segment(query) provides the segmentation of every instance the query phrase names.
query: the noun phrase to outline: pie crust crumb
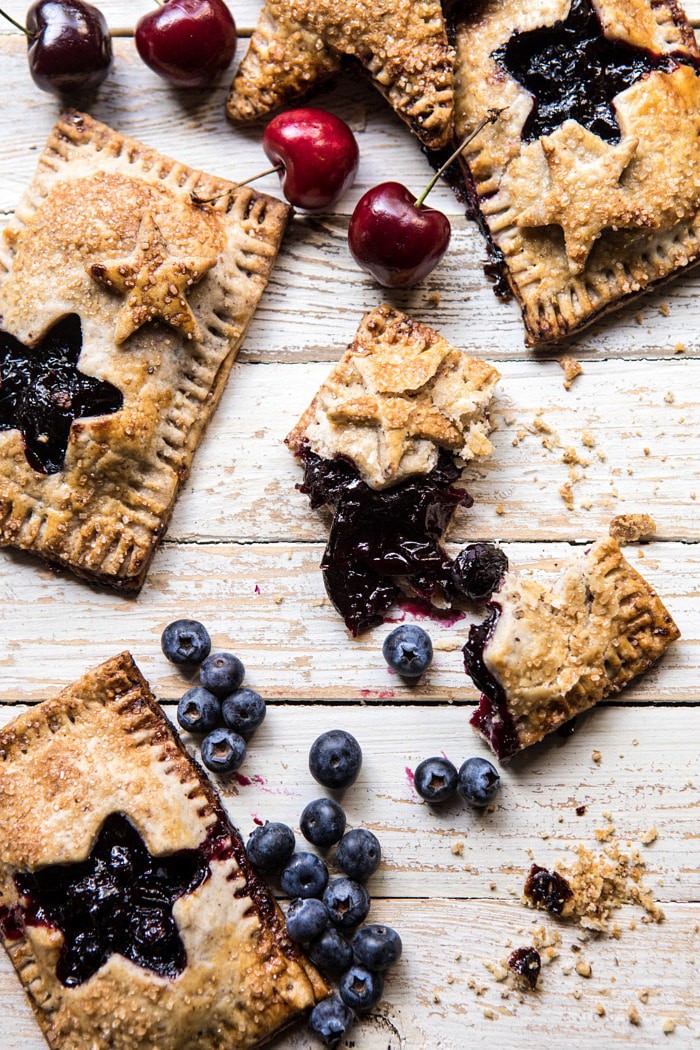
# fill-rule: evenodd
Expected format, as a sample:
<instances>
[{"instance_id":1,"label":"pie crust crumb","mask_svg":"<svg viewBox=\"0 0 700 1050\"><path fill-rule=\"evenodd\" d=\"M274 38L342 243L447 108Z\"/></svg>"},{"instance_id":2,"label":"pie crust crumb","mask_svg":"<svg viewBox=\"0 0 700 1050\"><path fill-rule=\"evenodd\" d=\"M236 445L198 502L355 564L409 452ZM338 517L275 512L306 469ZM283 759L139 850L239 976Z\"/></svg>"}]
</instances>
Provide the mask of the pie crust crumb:
<instances>
[{"instance_id":1,"label":"pie crust crumb","mask_svg":"<svg viewBox=\"0 0 700 1050\"><path fill-rule=\"evenodd\" d=\"M610 523L609 530L610 536L618 541L621 545L637 542L641 540L650 540L655 536L657 529L656 523L650 515L645 513L624 514L614 517Z\"/></svg>"}]
</instances>

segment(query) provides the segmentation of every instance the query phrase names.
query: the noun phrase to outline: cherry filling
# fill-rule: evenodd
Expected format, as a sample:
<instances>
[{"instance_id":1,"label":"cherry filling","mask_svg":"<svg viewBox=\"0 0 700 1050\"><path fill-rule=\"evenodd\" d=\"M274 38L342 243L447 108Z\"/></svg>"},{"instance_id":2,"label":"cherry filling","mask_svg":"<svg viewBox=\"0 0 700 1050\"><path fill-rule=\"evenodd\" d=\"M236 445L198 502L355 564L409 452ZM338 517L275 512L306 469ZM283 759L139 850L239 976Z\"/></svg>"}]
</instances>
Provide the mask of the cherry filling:
<instances>
[{"instance_id":1,"label":"cherry filling","mask_svg":"<svg viewBox=\"0 0 700 1050\"><path fill-rule=\"evenodd\" d=\"M27 926L45 926L60 929L64 939L56 970L57 977L66 987L76 987L88 979L115 953L165 977L175 978L186 967L186 953L172 911L174 903L200 886L210 876L210 861L233 855L230 834L222 823L215 824L203 846L162 856L151 855L137 830L123 814L113 813L104 821L89 857L80 863L50 866L31 873L18 873L14 880L21 900L11 908L0 908L0 929L7 940L21 939Z\"/></svg>"},{"instance_id":2,"label":"cherry filling","mask_svg":"<svg viewBox=\"0 0 700 1050\"><path fill-rule=\"evenodd\" d=\"M71 314L58 321L35 346L28 347L0 329L0 431L16 429L21 431L27 461L35 471L45 474L58 473L63 467L72 423L75 419L110 414L120 410L123 403L122 393L110 383L87 375L79 371L77 366L82 347L82 330L79 315Z\"/></svg>"},{"instance_id":3,"label":"cherry filling","mask_svg":"<svg viewBox=\"0 0 700 1050\"><path fill-rule=\"evenodd\" d=\"M621 134L613 103L615 97L653 70L670 71L686 57L657 55L624 42L608 39L604 34L599 17L590 0L573 0L567 18L551 26L513 35L507 43L493 53L497 62L534 96L533 106L522 132L523 141L528 142L551 133L567 119L573 119L601 138L612 143L620 142Z\"/></svg>"},{"instance_id":4,"label":"cherry filling","mask_svg":"<svg viewBox=\"0 0 700 1050\"><path fill-rule=\"evenodd\" d=\"M500 759L507 759L520 749L515 724L508 708L505 692L500 684L490 672L484 661L484 651L496 628L502 610L497 603L491 603L489 615L482 623L471 625L467 642L463 648L465 669L472 679L476 687L482 691L479 704L470 721L471 725L481 732Z\"/></svg>"},{"instance_id":5,"label":"cherry filling","mask_svg":"<svg viewBox=\"0 0 700 1050\"><path fill-rule=\"evenodd\" d=\"M428 474L406 480L389 489L376 492L366 484L353 464L343 459L324 460L305 447L300 454L305 466L304 481L300 488L309 498L312 508L330 505L334 513L329 539L321 564L327 593L353 635L381 623L384 615L402 592L397 581L405 583L410 591L431 604L444 604L462 598L453 576L453 564L440 542L457 506L471 507L473 501L465 490L455 487L461 472L447 452L441 451L437 466Z\"/></svg>"}]
</instances>

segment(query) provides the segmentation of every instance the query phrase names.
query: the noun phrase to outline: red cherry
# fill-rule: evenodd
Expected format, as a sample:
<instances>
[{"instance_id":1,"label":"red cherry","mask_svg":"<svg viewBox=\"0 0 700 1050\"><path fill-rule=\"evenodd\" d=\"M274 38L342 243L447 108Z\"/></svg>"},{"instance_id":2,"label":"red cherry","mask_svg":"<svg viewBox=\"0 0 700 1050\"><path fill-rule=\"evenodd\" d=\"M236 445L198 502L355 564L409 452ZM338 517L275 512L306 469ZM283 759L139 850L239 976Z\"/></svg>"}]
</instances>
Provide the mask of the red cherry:
<instances>
[{"instance_id":1,"label":"red cherry","mask_svg":"<svg viewBox=\"0 0 700 1050\"><path fill-rule=\"evenodd\" d=\"M284 195L291 204L307 210L324 208L338 200L354 181L359 163L359 152L356 140L350 128L343 120L331 113L315 108L299 108L277 115L266 127L262 142L265 153L272 162L283 167L280 176Z\"/></svg>"},{"instance_id":2,"label":"red cherry","mask_svg":"<svg viewBox=\"0 0 700 1050\"><path fill-rule=\"evenodd\" d=\"M388 288L409 287L417 283L435 268L447 249L451 234L450 223L446 216L438 210L416 202L416 197L404 186L396 182L385 182L367 191L357 204L350 222L348 237L351 253L360 267L373 275L380 284Z\"/></svg>"},{"instance_id":3,"label":"red cherry","mask_svg":"<svg viewBox=\"0 0 700 1050\"><path fill-rule=\"evenodd\" d=\"M196 88L208 85L224 69L230 64L236 49L237 37L235 22L224 0L164 0L161 7L143 16L136 25L135 40L139 55L154 72L178 87Z\"/></svg>"}]
</instances>

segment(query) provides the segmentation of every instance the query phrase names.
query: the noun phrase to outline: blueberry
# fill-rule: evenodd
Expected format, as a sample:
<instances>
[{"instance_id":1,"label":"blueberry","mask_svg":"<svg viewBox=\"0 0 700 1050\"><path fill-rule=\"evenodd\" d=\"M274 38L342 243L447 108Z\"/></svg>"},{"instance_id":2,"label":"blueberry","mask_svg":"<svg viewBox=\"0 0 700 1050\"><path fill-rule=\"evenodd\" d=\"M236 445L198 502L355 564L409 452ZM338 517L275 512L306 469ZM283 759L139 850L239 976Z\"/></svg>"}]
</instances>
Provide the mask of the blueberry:
<instances>
[{"instance_id":1,"label":"blueberry","mask_svg":"<svg viewBox=\"0 0 700 1050\"><path fill-rule=\"evenodd\" d=\"M210 655L202 664L200 670L200 684L221 699L237 691L241 685L245 672L242 662L235 655L225 652L219 652Z\"/></svg>"},{"instance_id":2,"label":"blueberry","mask_svg":"<svg viewBox=\"0 0 700 1050\"><path fill-rule=\"evenodd\" d=\"M463 798L471 805L476 808L484 808L491 802L498 792L500 785L500 776L494 766L488 761L480 757L474 757L465 761L460 768L458 789Z\"/></svg>"},{"instance_id":3,"label":"blueberry","mask_svg":"<svg viewBox=\"0 0 700 1050\"><path fill-rule=\"evenodd\" d=\"M247 853L252 864L260 872L267 873L279 870L289 859L295 850L295 837L293 831L283 823L275 822L267 822L261 827L256 827L249 837L247 845Z\"/></svg>"},{"instance_id":4,"label":"blueberry","mask_svg":"<svg viewBox=\"0 0 700 1050\"><path fill-rule=\"evenodd\" d=\"M346 823L346 818L343 809L335 800L327 798L319 798L307 804L301 815L300 822L300 829L305 838L314 845L318 847L328 847L336 843L342 838Z\"/></svg>"},{"instance_id":5,"label":"blueberry","mask_svg":"<svg viewBox=\"0 0 700 1050\"><path fill-rule=\"evenodd\" d=\"M417 767L414 774L414 785L417 792L422 798L431 803L438 803L446 801L454 796L458 785L458 775L456 767L446 758L435 756L422 761Z\"/></svg>"},{"instance_id":6,"label":"blueberry","mask_svg":"<svg viewBox=\"0 0 700 1050\"><path fill-rule=\"evenodd\" d=\"M383 994L384 980L381 974L369 970L357 964L353 964L341 977L339 983L339 993L344 1003L350 1008L360 1013L367 1012L378 1003Z\"/></svg>"},{"instance_id":7,"label":"blueberry","mask_svg":"<svg viewBox=\"0 0 700 1050\"><path fill-rule=\"evenodd\" d=\"M385 639L383 645L383 655L388 665L399 674L406 678L416 678L422 675L431 664L433 656L433 649L430 637L425 630L415 624L407 624L399 627L392 631Z\"/></svg>"},{"instance_id":8,"label":"blueberry","mask_svg":"<svg viewBox=\"0 0 700 1050\"><path fill-rule=\"evenodd\" d=\"M199 664L209 655L211 648L211 640L208 632L202 624L195 620L181 619L169 624L162 633L161 640L161 648L167 659L178 665L194 665Z\"/></svg>"},{"instance_id":9,"label":"blueberry","mask_svg":"<svg viewBox=\"0 0 700 1050\"><path fill-rule=\"evenodd\" d=\"M241 736L226 728L219 728L211 731L203 739L201 745L201 757L204 764L210 771L222 774L228 774L238 769L244 760L246 753L246 745L244 740Z\"/></svg>"},{"instance_id":10,"label":"blueberry","mask_svg":"<svg viewBox=\"0 0 700 1050\"><path fill-rule=\"evenodd\" d=\"M337 1047L350 1028L353 1022L353 1013L347 1006L336 997L333 996L322 1001L315 1006L310 1015L308 1024L311 1032L317 1036L329 1047Z\"/></svg>"},{"instance_id":11,"label":"blueberry","mask_svg":"<svg viewBox=\"0 0 700 1050\"><path fill-rule=\"evenodd\" d=\"M316 967L325 975L331 977L336 977L349 968L353 959L353 951L351 945L336 928L328 926L318 939L308 946L307 954Z\"/></svg>"},{"instance_id":12,"label":"blueberry","mask_svg":"<svg viewBox=\"0 0 700 1050\"><path fill-rule=\"evenodd\" d=\"M322 859L313 853L303 851L294 854L284 866L280 876L280 884L284 893L290 897L313 898L321 898L328 883L328 870Z\"/></svg>"},{"instance_id":13,"label":"blueberry","mask_svg":"<svg viewBox=\"0 0 700 1050\"><path fill-rule=\"evenodd\" d=\"M473 601L481 601L487 599L499 585L508 568L508 560L505 554L500 548L488 543L478 543L467 546L455 559L451 569L452 583L458 592Z\"/></svg>"},{"instance_id":14,"label":"blueberry","mask_svg":"<svg viewBox=\"0 0 700 1050\"><path fill-rule=\"evenodd\" d=\"M343 872L355 880L366 880L377 868L381 859L381 848L378 839L372 832L365 829L360 828L351 830L341 840L336 851L336 861Z\"/></svg>"},{"instance_id":15,"label":"blueberry","mask_svg":"<svg viewBox=\"0 0 700 1050\"><path fill-rule=\"evenodd\" d=\"M211 693L200 687L194 687L186 692L179 702L177 712L178 723L184 730L195 733L206 733L218 726L221 716L221 706L219 700Z\"/></svg>"},{"instance_id":16,"label":"blueberry","mask_svg":"<svg viewBox=\"0 0 700 1050\"><path fill-rule=\"evenodd\" d=\"M370 909L370 898L365 887L352 879L341 877L331 881L323 895L323 900L329 912L330 921L336 926L345 929L353 928L363 922Z\"/></svg>"},{"instance_id":17,"label":"blueberry","mask_svg":"<svg viewBox=\"0 0 700 1050\"><path fill-rule=\"evenodd\" d=\"M360 929L353 938L352 945L356 959L369 970L382 972L394 964L400 959L402 952L402 942L398 933L393 929L384 925L372 924Z\"/></svg>"},{"instance_id":18,"label":"blueberry","mask_svg":"<svg viewBox=\"0 0 700 1050\"><path fill-rule=\"evenodd\" d=\"M251 689L243 688L236 691L225 697L222 704L222 713L225 724L236 732L245 736L252 734L264 720L266 713L266 703L259 693Z\"/></svg>"},{"instance_id":19,"label":"blueberry","mask_svg":"<svg viewBox=\"0 0 700 1050\"><path fill-rule=\"evenodd\" d=\"M313 777L324 786L331 789L340 789L347 788L355 782L359 773L362 761L362 751L356 739L349 733L343 730L330 730L320 735L312 745L309 755L309 768Z\"/></svg>"},{"instance_id":20,"label":"blueberry","mask_svg":"<svg viewBox=\"0 0 700 1050\"><path fill-rule=\"evenodd\" d=\"M329 920L328 912L321 900L297 898L290 903L286 916L287 928L290 939L297 944L302 944L317 939L328 926Z\"/></svg>"}]
</instances>

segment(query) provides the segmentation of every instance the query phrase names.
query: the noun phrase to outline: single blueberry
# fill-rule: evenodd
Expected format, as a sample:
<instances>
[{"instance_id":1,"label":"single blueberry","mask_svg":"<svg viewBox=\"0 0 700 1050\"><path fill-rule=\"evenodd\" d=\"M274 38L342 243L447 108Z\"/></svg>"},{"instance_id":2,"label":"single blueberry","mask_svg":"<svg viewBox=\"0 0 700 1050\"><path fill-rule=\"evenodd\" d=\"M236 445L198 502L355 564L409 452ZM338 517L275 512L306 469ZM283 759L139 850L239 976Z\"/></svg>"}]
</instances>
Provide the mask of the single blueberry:
<instances>
[{"instance_id":1,"label":"single blueberry","mask_svg":"<svg viewBox=\"0 0 700 1050\"><path fill-rule=\"evenodd\" d=\"M438 803L446 801L453 797L457 789L458 783L458 772L453 763L443 757L435 756L422 761L416 768L414 775L414 785L417 792L423 799L431 803Z\"/></svg>"},{"instance_id":2,"label":"single blueberry","mask_svg":"<svg viewBox=\"0 0 700 1050\"><path fill-rule=\"evenodd\" d=\"M267 822L261 827L256 827L248 839L247 848L248 857L255 868L260 872L267 873L279 870L294 853L295 845L295 837L292 829L280 822Z\"/></svg>"},{"instance_id":3,"label":"single blueberry","mask_svg":"<svg viewBox=\"0 0 700 1050\"><path fill-rule=\"evenodd\" d=\"M392 928L377 924L370 924L360 929L353 938L352 945L356 959L369 970L382 972L396 963L400 959L402 952L402 942L398 933Z\"/></svg>"},{"instance_id":4,"label":"single blueberry","mask_svg":"<svg viewBox=\"0 0 700 1050\"><path fill-rule=\"evenodd\" d=\"M354 783L359 773L362 761L362 753L359 743L351 734L343 730L331 730L322 734L314 741L309 754L309 768L313 777L324 786L331 789L345 789Z\"/></svg>"},{"instance_id":5,"label":"single blueberry","mask_svg":"<svg viewBox=\"0 0 700 1050\"><path fill-rule=\"evenodd\" d=\"M246 745L244 740L241 736L226 728L219 728L211 731L203 739L201 745L201 757L204 764L210 771L222 774L228 774L238 769L244 760L246 753Z\"/></svg>"},{"instance_id":6,"label":"single blueberry","mask_svg":"<svg viewBox=\"0 0 700 1050\"><path fill-rule=\"evenodd\" d=\"M378 839L371 831L361 828L350 830L341 840L336 851L336 860L342 871L353 879L362 881L368 878L377 868L381 859L381 847Z\"/></svg>"},{"instance_id":7,"label":"single blueberry","mask_svg":"<svg viewBox=\"0 0 700 1050\"><path fill-rule=\"evenodd\" d=\"M211 641L208 631L200 622L188 619L180 619L169 624L164 630L161 637L161 647L164 654L169 661L179 665L195 665L200 663L209 655L211 648Z\"/></svg>"},{"instance_id":8,"label":"single blueberry","mask_svg":"<svg viewBox=\"0 0 700 1050\"><path fill-rule=\"evenodd\" d=\"M323 900L328 910L331 923L343 929L350 929L363 922L370 910L370 897L365 887L350 878L340 877L331 881L323 895Z\"/></svg>"},{"instance_id":9,"label":"single blueberry","mask_svg":"<svg viewBox=\"0 0 700 1050\"><path fill-rule=\"evenodd\" d=\"M457 555L451 567L452 583L458 592L473 601L482 601L490 597L499 585L508 568L508 559L501 549L489 543L476 543L469 545Z\"/></svg>"},{"instance_id":10,"label":"single blueberry","mask_svg":"<svg viewBox=\"0 0 700 1050\"><path fill-rule=\"evenodd\" d=\"M322 901L312 898L296 898L290 904L286 915L287 929L290 939L297 944L302 944L319 938L328 925L329 921L328 911Z\"/></svg>"},{"instance_id":11,"label":"single blueberry","mask_svg":"<svg viewBox=\"0 0 700 1050\"><path fill-rule=\"evenodd\" d=\"M298 897L305 898L321 898L328 883L328 870L322 859L313 853L303 851L294 854L283 867L280 877L280 884L284 893L293 898Z\"/></svg>"},{"instance_id":12,"label":"single blueberry","mask_svg":"<svg viewBox=\"0 0 700 1050\"><path fill-rule=\"evenodd\" d=\"M308 946L307 954L316 967L325 975L331 977L337 977L351 966L353 958L353 951L351 945L335 927L329 925L318 939Z\"/></svg>"},{"instance_id":13,"label":"single blueberry","mask_svg":"<svg viewBox=\"0 0 700 1050\"><path fill-rule=\"evenodd\" d=\"M341 977L339 983L339 993L344 1003L351 1009L361 1013L367 1012L378 1003L382 996L384 985L384 979L381 973L371 971L357 964L353 964Z\"/></svg>"},{"instance_id":14,"label":"single blueberry","mask_svg":"<svg viewBox=\"0 0 700 1050\"><path fill-rule=\"evenodd\" d=\"M336 997L332 996L318 1003L311 1012L308 1023L310 1031L321 1039L325 1045L332 1048L337 1047L349 1030L354 1020L352 1010Z\"/></svg>"},{"instance_id":15,"label":"single blueberry","mask_svg":"<svg viewBox=\"0 0 700 1050\"><path fill-rule=\"evenodd\" d=\"M201 687L194 687L186 692L179 702L177 712L178 723L184 730L194 733L205 733L217 727L221 718L221 706L219 700L212 694Z\"/></svg>"},{"instance_id":16,"label":"single blueberry","mask_svg":"<svg viewBox=\"0 0 700 1050\"><path fill-rule=\"evenodd\" d=\"M223 651L209 655L200 667L200 684L221 699L237 691L241 685L245 672L244 666L237 656Z\"/></svg>"},{"instance_id":17,"label":"single blueberry","mask_svg":"<svg viewBox=\"0 0 700 1050\"><path fill-rule=\"evenodd\" d=\"M314 845L318 847L328 847L336 843L342 838L346 823L346 818L343 809L335 800L327 798L319 798L307 804L300 817L300 829L305 838Z\"/></svg>"},{"instance_id":18,"label":"single blueberry","mask_svg":"<svg viewBox=\"0 0 700 1050\"><path fill-rule=\"evenodd\" d=\"M259 693L249 688L242 688L225 697L222 703L222 714L225 724L239 734L246 736L252 734L264 720L266 713L266 703Z\"/></svg>"},{"instance_id":19,"label":"single blueberry","mask_svg":"<svg viewBox=\"0 0 700 1050\"><path fill-rule=\"evenodd\" d=\"M460 768L458 789L463 798L471 805L476 808L484 808L495 798L500 786L500 775L492 764L487 760L480 757L474 757L465 761Z\"/></svg>"},{"instance_id":20,"label":"single blueberry","mask_svg":"<svg viewBox=\"0 0 700 1050\"><path fill-rule=\"evenodd\" d=\"M401 676L407 678L416 678L422 675L431 664L433 656L433 649L430 637L425 630L414 624L400 625L385 638L383 645L383 654L387 664Z\"/></svg>"}]
</instances>

